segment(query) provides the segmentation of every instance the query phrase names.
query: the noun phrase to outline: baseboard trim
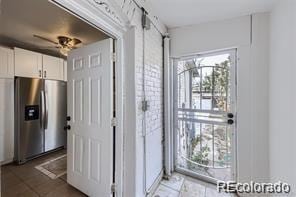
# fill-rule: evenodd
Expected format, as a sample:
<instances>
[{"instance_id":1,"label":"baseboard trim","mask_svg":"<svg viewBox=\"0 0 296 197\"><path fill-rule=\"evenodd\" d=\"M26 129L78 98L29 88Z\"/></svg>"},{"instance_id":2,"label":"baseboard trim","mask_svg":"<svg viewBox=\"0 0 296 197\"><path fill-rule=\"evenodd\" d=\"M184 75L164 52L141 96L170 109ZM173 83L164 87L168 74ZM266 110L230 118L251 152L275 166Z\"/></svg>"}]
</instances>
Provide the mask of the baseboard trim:
<instances>
[{"instance_id":1,"label":"baseboard trim","mask_svg":"<svg viewBox=\"0 0 296 197\"><path fill-rule=\"evenodd\" d=\"M13 163L14 159L13 161L13 158L9 159L6 159L8 160L2 161L0 162L0 166L8 164Z\"/></svg>"},{"instance_id":2,"label":"baseboard trim","mask_svg":"<svg viewBox=\"0 0 296 197\"><path fill-rule=\"evenodd\" d=\"M150 188L149 191L146 196L148 197L152 197L155 192L157 189L163 177L164 173L164 171L162 170L155 181Z\"/></svg>"}]
</instances>

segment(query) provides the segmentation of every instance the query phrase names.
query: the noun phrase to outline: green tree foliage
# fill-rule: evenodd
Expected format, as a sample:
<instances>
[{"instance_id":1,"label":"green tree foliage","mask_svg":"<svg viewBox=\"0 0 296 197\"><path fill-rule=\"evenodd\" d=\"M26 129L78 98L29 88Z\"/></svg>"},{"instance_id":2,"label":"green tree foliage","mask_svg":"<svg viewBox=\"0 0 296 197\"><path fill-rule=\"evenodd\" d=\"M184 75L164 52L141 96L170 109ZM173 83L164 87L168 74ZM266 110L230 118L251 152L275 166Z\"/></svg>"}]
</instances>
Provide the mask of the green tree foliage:
<instances>
[{"instance_id":1,"label":"green tree foliage","mask_svg":"<svg viewBox=\"0 0 296 197\"><path fill-rule=\"evenodd\" d=\"M204 93L208 93L212 94L213 91L213 97L214 101L213 102L215 106L219 108L219 110L223 111L227 109L227 94L229 86L229 68L230 58L229 56L227 61L226 59L225 61L215 65L215 67L213 67L212 73L209 75L205 76L202 82L202 88L203 86L202 92ZM196 147L200 142L201 141L200 137L195 137L197 138L192 139L192 161L194 161L200 164L207 165L208 165L209 162L208 157L210 150L209 146L202 147L200 151L196 152L194 151Z\"/></svg>"},{"instance_id":2,"label":"green tree foliage","mask_svg":"<svg viewBox=\"0 0 296 197\"><path fill-rule=\"evenodd\" d=\"M228 75L229 71L229 67L230 57L227 58L229 59L225 61L215 65L211 74L204 77L203 82L203 92L206 93L214 93L213 98L214 96L214 104L221 110L226 110L226 104L227 106L226 100L228 89L229 81L229 77Z\"/></svg>"},{"instance_id":3,"label":"green tree foliage","mask_svg":"<svg viewBox=\"0 0 296 197\"><path fill-rule=\"evenodd\" d=\"M194 161L200 164L207 165L209 164L209 160L208 157L210 150L210 149L207 145L204 147L202 147L200 151L192 156L192 161Z\"/></svg>"}]
</instances>

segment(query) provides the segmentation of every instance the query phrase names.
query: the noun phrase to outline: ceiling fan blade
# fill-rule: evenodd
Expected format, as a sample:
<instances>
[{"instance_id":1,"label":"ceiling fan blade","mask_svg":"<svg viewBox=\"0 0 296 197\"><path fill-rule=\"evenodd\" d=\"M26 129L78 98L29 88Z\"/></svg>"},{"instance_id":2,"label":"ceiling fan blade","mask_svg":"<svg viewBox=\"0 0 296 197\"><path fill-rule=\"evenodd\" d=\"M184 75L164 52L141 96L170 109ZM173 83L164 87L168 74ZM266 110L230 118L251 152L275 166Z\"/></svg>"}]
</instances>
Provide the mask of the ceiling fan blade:
<instances>
[{"instance_id":1,"label":"ceiling fan blade","mask_svg":"<svg viewBox=\"0 0 296 197\"><path fill-rule=\"evenodd\" d=\"M72 45L74 46L79 44L83 42L82 41L76 38L73 38L71 41Z\"/></svg>"},{"instance_id":2,"label":"ceiling fan blade","mask_svg":"<svg viewBox=\"0 0 296 197\"><path fill-rule=\"evenodd\" d=\"M80 47L75 46L71 46L70 49L73 50L71 49L76 49Z\"/></svg>"},{"instance_id":3,"label":"ceiling fan blade","mask_svg":"<svg viewBox=\"0 0 296 197\"><path fill-rule=\"evenodd\" d=\"M62 47L56 46L49 46L45 47L39 47L39 49L60 49Z\"/></svg>"},{"instance_id":4,"label":"ceiling fan blade","mask_svg":"<svg viewBox=\"0 0 296 197\"><path fill-rule=\"evenodd\" d=\"M35 37L41 39L45 41L50 42L54 44L58 45L58 43L47 38L37 35L32 35Z\"/></svg>"}]
</instances>

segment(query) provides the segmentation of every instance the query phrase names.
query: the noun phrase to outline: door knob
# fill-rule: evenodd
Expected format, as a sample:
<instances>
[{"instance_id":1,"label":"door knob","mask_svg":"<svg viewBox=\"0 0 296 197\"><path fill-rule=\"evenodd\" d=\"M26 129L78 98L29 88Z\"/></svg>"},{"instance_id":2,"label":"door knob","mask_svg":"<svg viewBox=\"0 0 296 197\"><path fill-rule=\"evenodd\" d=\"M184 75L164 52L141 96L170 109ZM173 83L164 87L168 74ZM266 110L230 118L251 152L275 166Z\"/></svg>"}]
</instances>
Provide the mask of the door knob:
<instances>
[{"instance_id":1,"label":"door knob","mask_svg":"<svg viewBox=\"0 0 296 197\"><path fill-rule=\"evenodd\" d=\"M234 117L233 113L228 113L227 116L229 118L233 118Z\"/></svg>"},{"instance_id":2,"label":"door knob","mask_svg":"<svg viewBox=\"0 0 296 197\"><path fill-rule=\"evenodd\" d=\"M234 120L232 119L228 119L227 122L230 126L231 125L234 123Z\"/></svg>"},{"instance_id":3,"label":"door knob","mask_svg":"<svg viewBox=\"0 0 296 197\"><path fill-rule=\"evenodd\" d=\"M69 121L71 120L71 117L69 116L67 116L66 120Z\"/></svg>"},{"instance_id":4,"label":"door knob","mask_svg":"<svg viewBox=\"0 0 296 197\"><path fill-rule=\"evenodd\" d=\"M64 125L64 130L70 130L71 128L71 126L69 125L65 126Z\"/></svg>"}]
</instances>

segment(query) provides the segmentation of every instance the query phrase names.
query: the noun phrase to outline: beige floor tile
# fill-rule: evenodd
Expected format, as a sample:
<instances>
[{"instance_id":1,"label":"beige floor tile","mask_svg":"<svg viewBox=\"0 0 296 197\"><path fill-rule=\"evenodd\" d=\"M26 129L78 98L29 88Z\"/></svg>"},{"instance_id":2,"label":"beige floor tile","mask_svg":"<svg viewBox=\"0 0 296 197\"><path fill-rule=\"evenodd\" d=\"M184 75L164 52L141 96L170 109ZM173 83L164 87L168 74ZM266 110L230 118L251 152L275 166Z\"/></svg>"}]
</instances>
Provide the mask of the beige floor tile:
<instances>
[{"instance_id":1,"label":"beige floor tile","mask_svg":"<svg viewBox=\"0 0 296 197\"><path fill-rule=\"evenodd\" d=\"M7 174L5 173L10 173L11 172L9 168L9 165L3 165L5 166L1 166L1 176Z\"/></svg>"},{"instance_id":2,"label":"beige floor tile","mask_svg":"<svg viewBox=\"0 0 296 197\"><path fill-rule=\"evenodd\" d=\"M175 173L174 176L183 178L183 183L181 189L181 193L180 191L178 197L237 197L236 195L223 193L218 193L216 190L216 185L214 184L205 182L194 178L177 173ZM159 190L160 192L160 197L165 196L168 192L167 193L167 188L177 191L179 187L179 184L174 184L174 182L170 183L167 183L170 181L165 181L163 179L160 185L157 189L158 194L156 192L151 196L156 197L154 196L159 195ZM166 183L168 184L163 184Z\"/></svg>"},{"instance_id":3,"label":"beige floor tile","mask_svg":"<svg viewBox=\"0 0 296 197\"><path fill-rule=\"evenodd\" d=\"M176 173L172 175L169 180L162 180L161 182L162 184L171 188L178 191L181 191L182 186L184 181L184 177L181 175Z\"/></svg>"},{"instance_id":4,"label":"beige floor tile","mask_svg":"<svg viewBox=\"0 0 296 197\"><path fill-rule=\"evenodd\" d=\"M26 185L24 183L20 183L18 184L17 184L7 188L1 188L1 197L9 197L20 196L25 193L29 190L31 189Z\"/></svg>"},{"instance_id":5,"label":"beige floor tile","mask_svg":"<svg viewBox=\"0 0 296 197\"><path fill-rule=\"evenodd\" d=\"M206 187L211 187L215 188L217 186L214 184L210 183L200 180L199 179L188 176L187 175L185 179L194 183L196 183L200 185L202 185Z\"/></svg>"},{"instance_id":6,"label":"beige floor tile","mask_svg":"<svg viewBox=\"0 0 296 197\"><path fill-rule=\"evenodd\" d=\"M39 194L40 196L44 196L48 194L54 190L58 187L62 186L62 185L66 184L65 182L60 179L49 179L49 180L33 188L33 190Z\"/></svg>"},{"instance_id":7,"label":"beige floor tile","mask_svg":"<svg viewBox=\"0 0 296 197\"><path fill-rule=\"evenodd\" d=\"M66 182L67 182L67 174L62 175L64 176L58 177L61 179Z\"/></svg>"},{"instance_id":8,"label":"beige floor tile","mask_svg":"<svg viewBox=\"0 0 296 197\"><path fill-rule=\"evenodd\" d=\"M221 193L220 193L215 189L207 187L206 190L206 197L231 197L231 194Z\"/></svg>"},{"instance_id":9,"label":"beige floor tile","mask_svg":"<svg viewBox=\"0 0 296 197\"><path fill-rule=\"evenodd\" d=\"M15 172L16 170L18 171L22 171L32 167L33 165L33 163L29 161L30 162L28 162L24 164L19 165L15 163L12 163L7 166L8 167L10 171Z\"/></svg>"},{"instance_id":10,"label":"beige floor tile","mask_svg":"<svg viewBox=\"0 0 296 197\"><path fill-rule=\"evenodd\" d=\"M9 188L16 185L21 183L22 182L21 179L20 179L15 175L11 172L6 172L5 174L1 174L1 187L2 191L4 191Z\"/></svg>"},{"instance_id":11,"label":"beige floor tile","mask_svg":"<svg viewBox=\"0 0 296 197\"><path fill-rule=\"evenodd\" d=\"M59 159L55 159L40 165L38 167L41 171L45 171L49 173L47 174L52 174L54 178L55 177L65 173L67 169L67 159L65 155L62 156L61 155Z\"/></svg>"},{"instance_id":12,"label":"beige floor tile","mask_svg":"<svg viewBox=\"0 0 296 197\"><path fill-rule=\"evenodd\" d=\"M184 182L181 192L181 197L205 197L205 188L207 188L203 185L199 184L195 182L190 181L186 179Z\"/></svg>"},{"instance_id":13,"label":"beige floor tile","mask_svg":"<svg viewBox=\"0 0 296 197\"><path fill-rule=\"evenodd\" d=\"M82 197L86 196L79 191L67 184L66 179L66 175L60 178L55 179L51 179L47 176L43 174L35 168L35 166L63 155L66 154L64 150L40 157L30 161L22 165L11 164L1 167L1 185L1 197L12 197L16 196L21 197L37 197L48 195L48 196L63 197L71 196L76 197Z\"/></svg>"},{"instance_id":14,"label":"beige floor tile","mask_svg":"<svg viewBox=\"0 0 296 197\"><path fill-rule=\"evenodd\" d=\"M52 154L42 156L34 159L35 160L29 161L35 166L36 166L45 162L52 160L54 158L59 157L55 155L57 155L57 153L50 153Z\"/></svg>"},{"instance_id":15,"label":"beige floor tile","mask_svg":"<svg viewBox=\"0 0 296 197\"><path fill-rule=\"evenodd\" d=\"M151 196L154 197L179 197L179 192L168 187L164 185L160 184L157 189L155 193Z\"/></svg>"},{"instance_id":16,"label":"beige floor tile","mask_svg":"<svg viewBox=\"0 0 296 197\"><path fill-rule=\"evenodd\" d=\"M28 169L21 170L19 171L15 171L14 174L20 178L20 179L24 181L33 177L42 174L37 170L32 168L28 168Z\"/></svg>"},{"instance_id":17,"label":"beige floor tile","mask_svg":"<svg viewBox=\"0 0 296 197\"><path fill-rule=\"evenodd\" d=\"M18 197L39 197L39 195L37 193L30 189L31 190L28 190L18 195Z\"/></svg>"},{"instance_id":18,"label":"beige floor tile","mask_svg":"<svg viewBox=\"0 0 296 197\"><path fill-rule=\"evenodd\" d=\"M29 186L32 188L34 188L40 185L44 184L49 181L50 178L47 176L41 173L37 175L25 180L24 182Z\"/></svg>"},{"instance_id":19,"label":"beige floor tile","mask_svg":"<svg viewBox=\"0 0 296 197\"><path fill-rule=\"evenodd\" d=\"M67 184L65 184L61 186L56 188L56 189L46 195L46 197L58 197L56 196L63 197L86 197L86 195L82 193L73 187Z\"/></svg>"}]
</instances>

